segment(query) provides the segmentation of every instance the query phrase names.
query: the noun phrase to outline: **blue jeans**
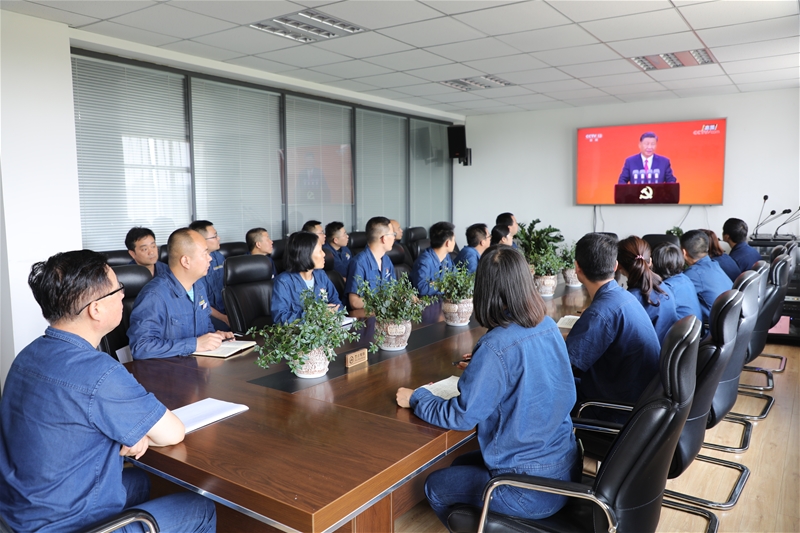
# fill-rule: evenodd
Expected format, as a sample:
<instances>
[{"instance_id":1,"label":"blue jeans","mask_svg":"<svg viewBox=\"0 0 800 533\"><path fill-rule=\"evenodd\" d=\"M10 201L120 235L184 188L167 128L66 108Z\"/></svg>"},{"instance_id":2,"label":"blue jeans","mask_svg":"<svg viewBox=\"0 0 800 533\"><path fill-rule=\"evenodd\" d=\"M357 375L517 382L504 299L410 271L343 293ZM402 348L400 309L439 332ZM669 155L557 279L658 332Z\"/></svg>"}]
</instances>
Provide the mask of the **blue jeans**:
<instances>
[{"instance_id":1,"label":"blue jeans","mask_svg":"<svg viewBox=\"0 0 800 533\"><path fill-rule=\"evenodd\" d=\"M447 525L447 519L453 507L458 504L465 504L477 507L483 507L483 494L485 486L492 476L485 466L480 450L464 454L454 460L451 466L434 472L427 478L425 485L425 494L432 508L442 523ZM555 513L566 504L567 497L553 494L506 486L495 489L490 505L490 510L500 514L533 519L546 517ZM577 451L570 459L549 469L539 471L535 475L562 480L577 480L582 466L578 460Z\"/></svg>"},{"instance_id":2,"label":"blue jeans","mask_svg":"<svg viewBox=\"0 0 800 533\"><path fill-rule=\"evenodd\" d=\"M143 471L136 468L124 468L122 477L127 493L126 509L135 508L149 512L155 519L162 533L214 533L216 529L216 511L213 501L197 494L189 492L183 492L169 495L149 501L150 483L147 474ZM125 533L144 533L145 529L140 523L134 523L120 530Z\"/></svg>"}]
</instances>

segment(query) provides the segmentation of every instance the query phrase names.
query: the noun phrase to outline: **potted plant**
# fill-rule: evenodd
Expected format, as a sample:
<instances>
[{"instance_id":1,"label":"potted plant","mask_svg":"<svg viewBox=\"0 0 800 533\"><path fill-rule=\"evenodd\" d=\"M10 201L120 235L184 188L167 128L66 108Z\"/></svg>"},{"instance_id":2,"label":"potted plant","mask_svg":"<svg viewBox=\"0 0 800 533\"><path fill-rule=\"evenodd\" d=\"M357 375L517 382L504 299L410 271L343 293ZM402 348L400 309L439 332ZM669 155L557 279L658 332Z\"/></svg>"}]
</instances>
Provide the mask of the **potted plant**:
<instances>
[{"instance_id":1,"label":"potted plant","mask_svg":"<svg viewBox=\"0 0 800 533\"><path fill-rule=\"evenodd\" d=\"M365 304L365 312L369 315L375 315L375 332L370 347L370 352L376 352L378 348L388 351L402 350L406 347L411 331L411 323L421 321L423 310L435 300L431 297L420 297L405 273L399 279L384 280L380 282L373 289L368 281L362 280L358 287L358 291Z\"/></svg>"},{"instance_id":2,"label":"potted plant","mask_svg":"<svg viewBox=\"0 0 800 533\"><path fill-rule=\"evenodd\" d=\"M679 226L675 226L670 229L666 230L665 234L669 235L673 235L679 238L679 240L682 236L684 232Z\"/></svg>"},{"instance_id":3,"label":"potted plant","mask_svg":"<svg viewBox=\"0 0 800 533\"><path fill-rule=\"evenodd\" d=\"M542 297L548 298L554 295L557 284L557 274L564 268L565 264L559 255L558 255L554 246L551 245L536 256L534 264L536 273L534 277L534 281L538 291Z\"/></svg>"},{"instance_id":4,"label":"potted plant","mask_svg":"<svg viewBox=\"0 0 800 533\"><path fill-rule=\"evenodd\" d=\"M519 223L519 230L516 236L522 253L529 265L531 272L531 276L535 275L535 268L537 257L543 254L549 249L553 248L555 244L564 241L559 229L549 226L535 230L535 226L540 222L540 219L535 219L529 224Z\"/></svg>"},{"instance_id":5,"label":"potted plant","mask_svg":"<svg viewBox=\"0 0 800 533\"><path fill-rule=\"evenodd\" d=\"M443 294L443 300L442 309L446 324L452 326L463 326L468 324L473 310L473 297L475 277L474 273L470 273L465 265L460 263L453 269L446 270L438 280L433 281L432 285L435 289Z\"/></svg>"},{"instance_id":6,"label":"potted plant","mask_svg":"<svg viewBox=\"0 0 800 533\"><path fill-rule=\"evenodd\" d=\"M574 266L575 262L575 254L576 244L574 241L569 244L563 245L559 250L559 255L564 265L562 272L565 282L568 287L580 287L581 283L578 279Z\"/></svg>"},{"instance_id":7,"label":"potted plant","mask_svg":"<svg viewBox=\"0 0 800 533\"><path fill-rule=\"evenodd\" d=\"M341 326L346 314L343 309L332 311L328 306L326 294L321 290L321 298L316 298L312 290L308 289L301 294L304 311L303 317L287 324L276 324L259 329L253 327L247 332L255 339L262 336L264 343L255 345L258 356L256 363L263 368L285 360L293 373L302 378L316 378L327 374L329 362L335 359L336 355L334 349L345 343L358 340L359 335L353 331L364 326L363 322L357 320L349 330Z\"/></svg>"}]
</instances>

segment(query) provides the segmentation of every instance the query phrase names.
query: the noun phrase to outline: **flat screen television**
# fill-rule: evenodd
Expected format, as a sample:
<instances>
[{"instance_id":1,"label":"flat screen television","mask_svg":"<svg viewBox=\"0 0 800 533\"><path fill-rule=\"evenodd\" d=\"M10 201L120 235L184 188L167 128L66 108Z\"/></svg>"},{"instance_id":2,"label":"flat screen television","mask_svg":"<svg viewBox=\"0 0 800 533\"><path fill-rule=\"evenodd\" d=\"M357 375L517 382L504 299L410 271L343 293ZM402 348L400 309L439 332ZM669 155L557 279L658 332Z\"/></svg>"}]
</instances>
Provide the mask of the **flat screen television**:
<instances>
[{"instance_id":1,"label":"flat screen television","mask_svg":"<svg viewBox=\"0 0 800 533\"><path fill-rule=\"evenodd\" d=\"M715 118L689 121L581 128L577 132L577 176L576 193L578 205L651 204L721 205L723 196L726 126L726 118ZM646 169L643 165L642 151L649 155L655 142L654 154ZM649 137L641 138L645 134L655 134L656 138Z\"/></svg>"}]
</instances>

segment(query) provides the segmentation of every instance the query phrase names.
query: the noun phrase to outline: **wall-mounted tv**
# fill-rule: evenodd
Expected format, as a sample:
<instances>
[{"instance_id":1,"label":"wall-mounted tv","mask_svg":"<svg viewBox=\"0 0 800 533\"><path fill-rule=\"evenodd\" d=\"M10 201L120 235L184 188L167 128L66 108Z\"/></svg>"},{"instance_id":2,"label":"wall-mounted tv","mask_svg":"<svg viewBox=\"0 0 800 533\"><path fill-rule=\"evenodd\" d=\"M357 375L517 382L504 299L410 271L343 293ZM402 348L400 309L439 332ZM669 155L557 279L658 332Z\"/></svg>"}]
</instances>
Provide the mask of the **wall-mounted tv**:
<instances>
[{"instance_id":1,"label":"wall-mounted tv","mask_svg":"<svg viewBox=\"0 0 800 533\"><path fill-rule=\"evenodd\" d=\"M690 121L583 128L577 130L577 205L647 204L721 205L723 196L726 126L726 118L716 118Z\"/></svg>"}]
</instances>

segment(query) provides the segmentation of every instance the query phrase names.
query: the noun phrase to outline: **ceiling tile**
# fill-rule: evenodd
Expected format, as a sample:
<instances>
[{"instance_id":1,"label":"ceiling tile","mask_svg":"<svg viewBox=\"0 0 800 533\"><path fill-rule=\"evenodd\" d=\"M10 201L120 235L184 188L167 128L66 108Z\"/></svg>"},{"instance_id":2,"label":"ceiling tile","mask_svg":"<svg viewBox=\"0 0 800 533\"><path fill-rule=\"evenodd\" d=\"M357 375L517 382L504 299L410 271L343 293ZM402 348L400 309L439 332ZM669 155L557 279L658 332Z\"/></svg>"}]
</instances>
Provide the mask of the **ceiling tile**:
<instances>
[{"instance_id":1,"label":"ceiling tile","mask_svg":"<svg viewBox=\"0 0 800 533\"><path fill-rule=\"evenodd\" d=\"M458 91L458 92L451 94L432 95L426 98L439 102L446 103L464 102L473 100L481 100L482 97L467 91Z\"/></svg>"},{"instance_id":2,"label":"ceiling tile","mask_svg":"<svg viewBox=\"0 0 800 533\"><path fill-rule=\"evenodd\" d=\"M665 90L665 87L659 83L654 81L644 83L628 84L619 86L603 87L604 92L614 95L619 95L639 93L654 91L652 92Z\"/></svg>"},{"instance_id":3,"label":"ceiling tile","mask_svg":"<svg viewBox=\"0 0 800 533\"><path fill-rule=\"evenodd\" d=\"M632 14L671 8L670 2L665 0L631 1L629 0L606 0L602 1L592 0L549 0L548 3L575 22L581 22L618 17Z\"/></svg>"},{"instance_id":4,"label":"ceiling tile","mask_svg":"<svg viewBox=\"0 0 800 533\"><path fill-rule=\"evenodd\" d=\"M239 24L249 24L300 11L303 7L288 1L272 0L266 1L252 0L219 1L197 0L172 0L169 5L197 13Z\"/></svg>"},{"instance_id":5,"label":"ceiling tile","mask_svg":"<svg viewBox=\"0 0 800 533\"><path fill-rule=\"evenodd\" d=\"M718 61L723 62L734 61L796 53L800 48L800 38L796 37L790 37L786 38L752 43L711 48L711 51Z\"/></svg>"},{"instance_id":6,"label":"ceiling tile","mask_svg":"<svg viewBox=\"0 0 800 533\"><path fill-rule=\"evenodd\" d=\"M633 72L635 73L619 74L612 75L582 78L583 81L595 87L602 87L602 88L614 86L645 83L652 81L652 80L645 72Z\"/></svg>"},{"instance_id":7,"label":"ceiling tile","mask_svg":"<svg viewBox=\"0 0 800 533\"><path fill-rule=\"evenodd\" d=\"M643 13L608 19L582 23L582 27L588 31L594 36L602 41L607 42L639 38L687 31L691 30L675 8L660 11Z\"/></svg>"},{"instance_id":8,"label":"ceiling tile","mask_svg":"<svg viewBox=\"0 0 800 533\"><path fill-rule=\"evenodd\" d=\"M517 84L522 84L541 83L562 80L569 80L573 78L556 68L539 69L509 73L503 73L501 77L507 81Z\"/></svg>"},{"instance_id":9,"label":"ceiling tile","mask_svg":"<svg viewBox=\"0 0 800 533\"><path fill-rule=\"evenodd\" d=\"M365 7L364 0L349 0L327 5L319 8L319 10L336 18L340 18L352 23L371 30L411 23L434 18L441 17L441 13L419 2L411 2L404 0L382 0L371 9Z\"/></svg>"},{"instance_id":10,"label":"ceiling tile","mask_svg":"<svg viewBox=\"0 0 800 533\"><path fill-rule=\"evenodd\" d=\"M629 103L634 102L647 101L670 100L679 98L676 94L668 90L656 91L621 95L617 96L620 100Z\"/></svg>"},{"instance_id":11,"label":"ceiling tile","mask_svg":"<svg viewBox=\"0 0 800 533\"><path fill-rule=\"evenodd\" d=\"M342 81L337 81L326 83L326 85L353 91L359 92L376 89L375 86L366 84L358 81L350 80L340 80Z\"/></svg>"},{"instance_id":12,"label":"ceiling tile","mask_svg":"<svg viewBox=\"0 0 800 533\"><path fill-rule=\"evenodd\" d=\"M531 93L526 95L499 98L498 100L512 105L529 104L545 102L552 102L553 99L543 94L535 94Z\"/></svg>"},{"instance_id":13,"label":"ceiling tile","mask_svg":"<svg viewBox=\"0 0 800 533\"><path fill-rule=\"evenodd\" d=\"M496 7L500 5L518 2L521 0L424 0L423 3L443 13L450 15Z\"/></svg>"},{"instance_id":14,"label":"ceiling tile","mask_svg":"<svg viewBox=\"0 0 800 533\"><path fill-rule=\"evenodd\" d=\"M404 86L397 89L400 92L413 96L420 96L429 97L430 95L450 93L455 93L460 91L444 86L438 83L428 83L424 84L409 86Z\"/></svg>"},{"instance_id":15,"label":"ceiling tile","mask_svg":"<svg viewBox=\"0 0 800 533\"><path fill-rule=\"evenodd\" d=\"M246 56L226 61L228 63L272 73L279 73L296 70L295 66L280 63L253 56Z\"/></svg>"},{"instance_id":16,"label":"ceiling tile","mask_svg":"<svg viewBox=\"0 0 800 533\"><path fill-rule=\"evenodd\" d=\"M372 57L365 59L368 62L395 70L400 71L423 68L451 63L449 60L423 50L417 49L403 52Z\"/></svg>"},{"instance_id":17,"label":"ceiling tile","mask_svg":"<svg viewBox=\"0 0 800 533\"><path fill-rule=\"evenodd\" d=\"M527 54L519 54L515 55L475 61L470 61L463 63L466 65L486 73L498 73L513 72L543 68L547 68L546 64Z\"/></svg>"},{"instance_id":18,"label":"ceiling tile","mask_svg":"<svg viewBox=\"0 0 800 533\"><path fill-rule=\"evenodd\" d=\"M573 107L573 106L565 102L554 100L549 100L551 101L537 103L525 104L518 104L518 106L524 109L533 111L534 110L558 109L567 108Z\"/></svg>"},{"instance_id":19,"label":"ceiling tile","mask_svg":"<svg viewBox=\"0 0 800 533\"><path fill-rule=\"evenodd\" d=\"M236 57L241 57L242 54L235 52L187 40L183 40L161 46L161 48L205 58L221 61L232 59Z\"/></svg>"},{"instance_id":20,"label":"ceiling tile","mask_svg":"<svg viewBox=\"0 0 800 533\"><path fill-rule=\"evenodd\" d=\"M781 18L736 25L702 30L697 31L698 36L705 42L707 46L714 47L748 43L767 40L773 40L800 35L800 16L791 16Z\"/></svg>"},{"instance_id":21,"label":"ceiling tile","mask_svg":"<svg viewBox=\"0 0 800 533\"><path fill-rule=\"evenodd\" d=\"M80 29L90 32L126 40L142 44L153 46L158 46L173 42L180 39L173 37L126 26L107 21L102 21L97 23L81 27Z\"/></svg>"},{"instance_id":22,"label":"ceiling tile","mask_svg":"<svg viewBox=\"0 0 800 533\"><path fill-rule=\"evenodd\" d=\"M693 32L683 32L674 34L621 41L610 43L608 46L615 50L624 57L633 57L675 52L697 49L704 47L703 43L695 36Z\"/></svg>"},{"instance_id":23,"label":"ceiling tile","mask_svg":"<svg viewBox=\"0 0 800 533\"><path fill-rule=\"evenodd\" d=\"M619 59L619 55L603 44L595 44L591 45L532 53L535 57L553 66L563 66L598 61L604 61L608 60Z\"/></svg>"},{"instance_id":24,"label":"ceiling tile","mask_svg":"<svg viewBox=\"0 0 800 533\"><path fill-rule=\"evenodd\" d=\"M136 1L125 0L105 2L91 1L55 0L36 0L36 3L42 5L75 13L82 15L99 19L107 19L157 5L157 2L136 0ZM7 3L3 0L3 9Z\"/></svg>"},{"instance_id":25,"label":"ceiling tile","mask_svg":"<svg viewBox=\"0 0 800 533\"><path fill-rule=\"evenodd\" d=\"M586 88L582 89L565 91L543 91L544 94L554 99L563 100L568 100L593 97L606 97L608 94L596 88Z\"/></svg>"},{"instance_id":26,"label":"ceiling tile","mask_svg":"<svg viewBox=\"0 0 800 533\"><path fill-rule=\"evenodd\" d=\"M370 89L372 90L360 91L364 94L385 98L392 99L396 99L408 96L404 94L391 89Z\"/></svg>"},{"instance_id":27,"label":"ceiling tile","mask_svg":"<svg viewBox=\"0 0 800 533\"><path fill-rule=\"evenodd\" d=\"M723 63L721 65L725 72L729 74L733 74L785 68L800 68L800 53L791 54L739 61L735 61Z\"/></svg>"},{"instance_id":28,"label":"ceiling tile","mask_svg":"<svg viewBox=\"0 0 800 533\"><path fill-rule=\"evenodd\" d=\"M461 78L467 78L475 76L479 76L484 73L461 64L451 64L435 67L430 67L422 69L409 70L407 73L429 81L443 81Z\"/></svg>"},{"instance_id":29,"label":"ceiling tile","mask_svg":"<svg viewBox=\"0 0 800 533\"><path fill-rule=\"evenodd\" d=\"M571 21L544 2L521 2L521 3L506 5L489 9L454 16L454 18L463 22L489 35L499 35L567 24Z\"/></svg>"},{"instance_id":30,"label":"ceiling tile","mask_svg":"<svg viewBox=\"0 0 800 533\"><path fill-rule=\"evenodd\" d=\"M710 76L712 77L695 78L670 81L662 81L661 84L671 90L686 89L704 87L714 87L728 85L733 85L730 78L727 76Z\"/></svg>"},{"instance_id":31,"label":"ceiling tile","mask_svg":"<svg viewBox=\"0 0 800 533\"><path fill-rule=\"evenodd\" d=\"M485 37L482 33L456 20L448 18L443 18L405 25L381 30L380 33L417 47L426 47Z\"/></svg>"},{"instance_id":32,"label":"ceiling tile","mask_svg":"<svg viewBox=\"0 0 800 533\"><path fill-rule=\"evenodd\" d=\"M597 39L593 37L585 30L576 24L567 25L530 31L526 31L498 37L502 41L524 52L532 52L577 46L598 43Z\"/></svg>"},{"instance_id":33,"label":"ceiling tile","mask_svg":"<svg viewBox=\"0 0 800 533\"><path fill-rule=\"evenodd\" d=\"M361 58L405 51L412 48L408 45L375 32L367 32L359 34L336 38L308 45L313 47L342 54L354 58Z\"/></svg>"},{"instance_id":34,"label":"ceiling tile","mask_svg":"<svg viewBox=\"0 0 800 533\"><path fill-rule=\"evenodd\" d=\"M287 49L274 51L258 55L263 58L288 64L294 65L298 67L306 68L345 61L351 59L345 56L331 52L302 45Z\"/></svg>"},{"instance_id":35,"label":"ceiling tile","mask_svg":"<svg viewBox=\"0 0 800 533\"><path fill-rule=\"evenodd\" d=\"M626 59L617 59L614 60L565 66L559 67L559 69L575 77L587 77L609 75L631 73L641 72L641 70Z\"/></svg>"},{"instance_id":36,"label":"ceiling tile","mask_svg":"<svg viewBox=\"0 0 800 533\"><path fill-rule=\"evenodd\" d=\"M724 75L724 72L718 64L709 64L705 65L700 65L648 71L648 75L657 81L661 82L666 81Z\"/></svg>"},{"instance_id":37,"label":"ceiling tile","mask_svg":"<svg viewBox=\"0 0 800 533\"><path fill-rule=\"evenodd\" d=\"M405 96L402 98L396 98L397 101L408 103L421 106L428 106L432 104L437 104L439 103L426 98L420 97L413 97Z\"/></svg>"},{"instance_id":38,"label":"ceiling tile","mask_svg":"<svg viewBox=\"0 0 800 533\"><path fill-rule=\"evenodd\" d=\"M24 1L18 0L2 0L2 9L34 17L66 24L72 27L77 27L91 23L98 22L97 18L80 15L70 12Z\"/></svg>"},{"instance_id":39,"label":"ceiling tile","mask_svg":"<svg viewBox=\"0 0 800 533\"><path fill-rule=\"evenodd\" d=\"M253 55L288 48L302 46L297 42L248 27L244 26L194 38L193 40L205 44L239 52L243 54Z\"/></svg>"},{"instance_id":40,"label":"ceiling tile","mask_svg":"<svg viewBox=\"0 0 800 533\"><path fill-rule=\"evenodd\" d=\"M283 75L293 78L300 79L306 81L318 83L324 83L341 80L340 78L326 74L307 69L301 69L283 73Z\"/></svg>"},{"instance_id":41,"label":"ceiling tile","mask_svg":"<svg viewBox=\"0 0 800 533\"><path fill-rule=\"evenodd\" d=\"M731 74L730 77L735 84L742 84L792 79L798 79L800 76L800 69L796 68L790 68L771 70L758 72L754 72L735 74Z\"/></svg>"},{"instance_id":42,"label":"ceiling tile","mask_svg":"<svg viewBox=\"0 0 800 533\"><path fill-rule=\"evenodd\" d=\"M608 95L604 96L598 96L585 98L569 99L562 99L576 107L584 107L597 105L618 104L622 103L620 99Z\"/></svg>"},{"instance_id":43,"label":"ceiling tile","mask_svg":"<svg viewBox=\"0 0 800 533\"><path fill-rule=\"evenodd\" d=\"M478 93L485 98L497 99L507 97L528 96L533 94L530 90L520 86L506 86L508 87L503 87L488 89L483 89Z\"/></svg>"},{"instance_id":44,"label":"ceiling tile","mask_svg":"<svg viewBox=\"0 0 800 533\"><path fill-rule=\"evenodd\" d=\"M732 85L704 87L699 87L683 89L675 89L673 92L682 98L701 96L716 95L739 93L740 91L735 85L731 84Z\"/></svg>"},{"instance_id":45,"label":"ceiling tile","mask_svg":"<svg viewBox=\"0 0 800 533\"><path fill-rule=\"evenodd\" d=\"M471 109L480 109L491 108L501 106L508 106L509 104L487 99L483 99L479 100L473 100L465 102L459 102L458 105L462 105L466 108Z\"/></svg>"},{"instance_id":46,"label":"ceiling tile","mask_svg":"<svg viewBox=\"0 0 800 533\"><path fill-rule=\"evenodd\" d=\"M582 81L574 79L567 79L569 80L556 81L544 83L538 83L526 85L526 87L537 92L545 93L549 93L561 91L566 91L586 89L590 89L591 87Z\"/></svg>"},{"instance_id":47,"label":"ceiling tile","mask_svg":"<svg viewBox=\"0 0 800 533\"><path fill-rule=\"evenodd\" d=\"M113 18L113 21L124 25L155 32L180 37L186 39L232 28L234 24L163 4L159 4L152 7Z\"/></svg>"},{"instance_id":48,"label":"ceiling tile","mask_svg":"<svg viewBox=\"0 0 800 533\"><path fill-rule=\"evenodd\" d=\"M679 8L682 14L694 29L699 29L717 27L775 18L798 14L798 2L781 0L739 0L734 2L729 1L713 2L682 7Z\"/></svg>"},{"instance_id":49,"label":"ceiling tile","mask_svg":"<svg viewBox=\"0 0 800 533\"><path fill-rule=\"evenodd\" d=\"M358 60L349 61L327 65L321 65L313 68L313 70L338 77L344 79L357 78L388 73L392 72L390 69L384 68L377 65Z\"/></svg>"},{"instance_id":50,"label":"ceiling tile","mask_svg":"<svg viewBox=\"0 0 800 533\"><path fill-rule=\"evenodd\" d=\"M794 79L789 79L785 80L772 81L741 84L737 85L740 90L744 92L758 91L775 90L787 89L800 87L800 80Z\"/></svg>"},{"instance_id":51,"label":"ceiling tile","mask_svg":"<svg viewBox=\"0 0 800 533\"><path fill-rule=\"evenodd\" d=\"M518 54L517 50L494 38L485 38L427 48L427 51L454 61L462 62L485 59Z\"/></svg>"},{"instance_id":52,"label":"ceiling tile","mask_svg":"<svg viewBox=\"0 0 800 533\"><path fill-rule=\"evenodd\" d=\"M357 80L381 88L391 88L407 86L419 84L422 80L419 78L403 73L392 73L382 75L360 78Z\"/></svg>"}]
</instances>

